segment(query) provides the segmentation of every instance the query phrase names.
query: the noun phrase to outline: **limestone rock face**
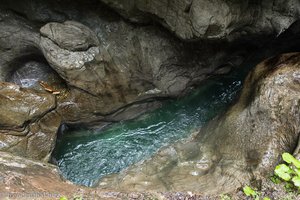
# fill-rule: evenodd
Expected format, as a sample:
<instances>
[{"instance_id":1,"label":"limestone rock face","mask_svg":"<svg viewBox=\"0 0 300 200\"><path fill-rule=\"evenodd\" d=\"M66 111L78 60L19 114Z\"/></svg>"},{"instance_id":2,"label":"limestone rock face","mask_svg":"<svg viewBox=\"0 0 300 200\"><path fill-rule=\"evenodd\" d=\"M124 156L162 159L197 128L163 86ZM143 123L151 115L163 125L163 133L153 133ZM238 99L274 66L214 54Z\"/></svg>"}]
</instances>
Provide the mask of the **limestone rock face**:
<instances>
[{"instance_id":1,"label":"limestone rock face","mask_svg":"<svg viewBox=\"0 0 300 200\"><path fill-rule=\"evenodd\" d=\"M73 51L82 51L86 50L90 47L99 45L99 43L97 37L93 31L92 31L87 27L80 23L79 23L72 21L67 21L62 24L58 23L49 23L44 26L40 29L40 33L43 34L41 35L50 39L59 46L64 49L70 50Z\"/></svg>"},{"instance_id":2,"label":"limestone rock face","mask_svg":"<svg viewBox=\"0 0 300 200\"><path fill-rule=\"evenodd\" d=\"M48 62L58 73L64 79L71 85L87 91L88 92L93 94L97 94L98 92L96 87L92 87L95 85L99 78L95 72L97 67L97 65L90 64L90 69L83 65L86 63L90 63L94 60L96 55L99 54L99 47L89 47L95 44L92 42L88 42L89 38L85 38L79 34L82 32L91 32L89 28L83 26L82 31L77 34L75 30L72 30L76 33L70 37L68 36L73 33L71 32L73 27L70 22L66 24L52 23L48 24L41 28L41 32L42 36L40 45L43 52ZM95 43L99 41L95 39ZM74 23L77 25L78 23Z\"/></svg>"},{"instance_id":3,"label":"limestone rock face","mask_svg":"<svg viewBox=\"0 0 300 200\"><path fill-rule=\"evenodd\" d=\"M15 68L23 57L29 56L38 52L37 47L36 49L40 37L37 31L33 27L31 23L21 18L16 16L12 17L11 13L6 10L1 9L0 12L0 44L0 51L1 55L0 60L0 81L5 81L10 74Z\"/></svg>"},{"instance_id":4,"label":"limestone rock face","mask_svg":"<svg viewBox=\"0 0 300 200\"><path fill-rule=\"evenodd\" d=\"M273 170L281 154L286 151L293 151L297 145L300 129L300 54L295 52L274 57L259 64L248 76L238 102L234 105L223 115L210 122L190 140L176 144L161 150L150 159L129 168L119 175L109 176L100 183L101 187L108 188L118 185L120 190L131 191L140 191L149 190L160 191L164 190L179 191L193 191L208 194L226 193L234 190L252 179L259 179Z\"/></svg>"},{"instance_id":5,"label":"limestone rock face","mask_svg":"<svg viewBox=\"0 0 300 200\"><path fill-rule=\"evenodd\" d=\"M52 110L56 108L56 100L55 96L45 92L22 88L17 85L5 82L0 82L0 110L1 108L0 117L0 137L1 141L0 150L12 152L18 155L44 160L48 159L52 150L53 150L56 138L56 134L58 127L61 123L58 117L54 114L50 114ZM52 115L51 119L48 118Z\"/></svg>"},{"instance_id":6,"label":"limestone rock face","mask_svg":"<svg viewBox=\"0 0 300 200\"><path fill-rule=\"evenodd\" d=\"M0 190L2 198L18 199L23 198L27 198L36 200L39 199L58 199L64 196L73 197L73 195L87 193L88 195L90 191L89 189L81 188L65 181L61 180L58 171L56 167L48 164L30 160L3 152L0 152L0 184L1 186ZM94 195L93 198L101 198L96 195Z\"/></svg>"},{"instance_id":7,"label":"limestone rock face","mask_svg":"<svg viewBox=\"0 0 300 200\"><path fill-rule=\"evenodd\" d=\"M16 85L4 82L0 83L0 98L1 103L0 107L1 111L0 116L1 120L0 121L0 126L6 128L4 127L11 128L20 128L24 126L25 122L32 121L46 114L49 110L54 109L56 104L54 96L44 92L37 92L26 89L23 89Z\"/></svg>"},{"instance_id":8,"label":"limestone rock face","mask_svg":"<svg viewBox=\"0 0 300 200\"><path fill-rule=\"evenodd\" d=\"M168 1L154 0L150 1L144 0L132 0L128 1L116 0L100 0L113 8L124 17L129 19L134 22L146 23L151 20L157 21L173 32L179 37L183 39L212 39L230 37L239 37L242 35L249 35L256 33L274 34L279 33L299 18L300 10L300 5L299 1L295 0L282 1L278 0L264 0L257 2L247 0L243 1L226 0L176 0Z\"/></svg>"}]
</instances>

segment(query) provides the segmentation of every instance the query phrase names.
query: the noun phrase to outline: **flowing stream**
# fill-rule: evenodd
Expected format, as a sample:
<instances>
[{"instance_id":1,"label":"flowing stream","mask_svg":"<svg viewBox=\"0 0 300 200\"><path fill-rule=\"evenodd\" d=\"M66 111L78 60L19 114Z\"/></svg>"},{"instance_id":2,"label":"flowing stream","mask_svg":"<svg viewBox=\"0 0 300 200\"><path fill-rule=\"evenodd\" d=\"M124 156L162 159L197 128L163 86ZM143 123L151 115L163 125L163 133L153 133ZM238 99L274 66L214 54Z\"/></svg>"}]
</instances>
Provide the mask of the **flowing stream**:
<instances>
[{"instance_id":1,"label":"flowing stream","mask_svg":"<svg viewBox=\"0 0 300 200\"><path fill-rule=\"evenodd\" d=\"M123 169L141 160L148 158L160 148L171 143L183 138L187 138L192 133L198 129L206 122L220 113L235 99L237 93L241 88L243 77L242 73L235 72L224 77L207 81L199 88L189 95L183 98L166 102L162 108L152 112L148 113L137 119L129 121L117 123L104 130L99 131L91 130L72 130L66 131L58 141L53 155L57 162L63 176L67 179L75 183L82 185L91 186L105 175L118 172Z\"/></svg>"}]
</instances>

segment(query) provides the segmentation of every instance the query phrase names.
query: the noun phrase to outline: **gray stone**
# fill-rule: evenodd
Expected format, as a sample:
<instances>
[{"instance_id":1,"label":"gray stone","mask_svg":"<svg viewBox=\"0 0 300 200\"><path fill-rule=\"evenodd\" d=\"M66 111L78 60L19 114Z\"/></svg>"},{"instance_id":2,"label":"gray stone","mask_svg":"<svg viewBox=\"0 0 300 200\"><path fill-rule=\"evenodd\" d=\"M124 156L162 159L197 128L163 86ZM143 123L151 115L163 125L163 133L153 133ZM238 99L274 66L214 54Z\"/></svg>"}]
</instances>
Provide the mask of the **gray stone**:
<instances>
[{"instance_id":1,"label":"gray stone","mask_svg":"<svg viewBox=\"0 0 300 200\"><path fill-rule=\"evenodd\" d=\"M64 49L72 51L84 51L91 47L100 45L99 44L99 42L95 33L85 26L83 24L72 21L67 21L62 24L58 23L49 23L44 26L40 29L40 33L45 37L49 38L51 40L61 48Z\"/></svg>"},{"instance_id":2,"label":"gray stone","mask_svg":"<svg viewBox=\"0 0 300 200\"><path fill-rule=\"evenodd\" d=\"M240 38L244 33L247 35L258 34L279 34L300 17L300 4L298 0L290 0L286 1L276 0L262 0L257 3L246 0L244 1L237 1L231 0L227 1L221 0L178 0L168 1L154 0L150 1L142 0L132 0L128 1L116 0L100 0L113 8L124 17L129 19L134 22L146 22L152 20L157 21L181 38L186 40L195 39L209 39L232 38Z\"/></svg>"}]
</instances>

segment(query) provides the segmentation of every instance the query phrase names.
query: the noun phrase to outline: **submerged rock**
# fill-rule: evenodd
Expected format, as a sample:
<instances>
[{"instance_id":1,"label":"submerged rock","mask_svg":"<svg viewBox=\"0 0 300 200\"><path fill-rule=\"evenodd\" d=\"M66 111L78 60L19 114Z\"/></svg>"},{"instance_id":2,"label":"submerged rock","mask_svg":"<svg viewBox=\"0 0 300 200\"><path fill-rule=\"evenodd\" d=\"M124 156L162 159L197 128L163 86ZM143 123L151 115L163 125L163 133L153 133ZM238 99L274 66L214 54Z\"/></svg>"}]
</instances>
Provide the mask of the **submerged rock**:
<instances>
[{"instance_id":1,"label":"submerged rock","mask_svg":"<svg viewBox=\"0 0 300 200\"><path fill-rule=\"evenodd\" d=\"M119 174L108 176L100 182L99 186L105 188L112 188L117 185L119 190L130 191L193 191L198 193L213 194L230 192L234 190L253 179L259 179L269 173L278 162L281 154L286 151L292 152L297 145L300 129L300 53L292 53L273 57L259 64L248 76L238 102L227 110L225 114L211 121L188 141L181 142L161 150L150 159L130 167Z\"/></svg>"}]
</instances>

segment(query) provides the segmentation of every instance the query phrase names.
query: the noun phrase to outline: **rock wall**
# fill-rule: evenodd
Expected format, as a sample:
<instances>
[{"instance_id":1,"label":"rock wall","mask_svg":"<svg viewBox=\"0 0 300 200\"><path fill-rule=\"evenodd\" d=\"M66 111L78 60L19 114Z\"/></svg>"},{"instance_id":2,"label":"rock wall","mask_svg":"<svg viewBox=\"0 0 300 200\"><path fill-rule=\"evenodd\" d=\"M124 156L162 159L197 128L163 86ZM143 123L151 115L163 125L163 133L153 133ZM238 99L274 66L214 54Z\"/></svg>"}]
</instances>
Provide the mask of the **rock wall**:
<instances>
[{"instance_id":1,"label":"rock wall","mask_svg":"<svg viewBox=\"0 0 300 200\"><path fill-rule=\"evenodd\" d=\"M255 1L247 0L243 1L229 0L166 0L132 0L128 1L116 0L101 0L121 14L124 17L134 22L143 23L148 23L152 20L158 22L181 38L186 40L197 39L214 39L229 38L227 39L249 36L257 34L278 34L284 30L300 17L300 3L296 0L280 1L282 0L269 0Z\"/></svg>"}]
</instances>

